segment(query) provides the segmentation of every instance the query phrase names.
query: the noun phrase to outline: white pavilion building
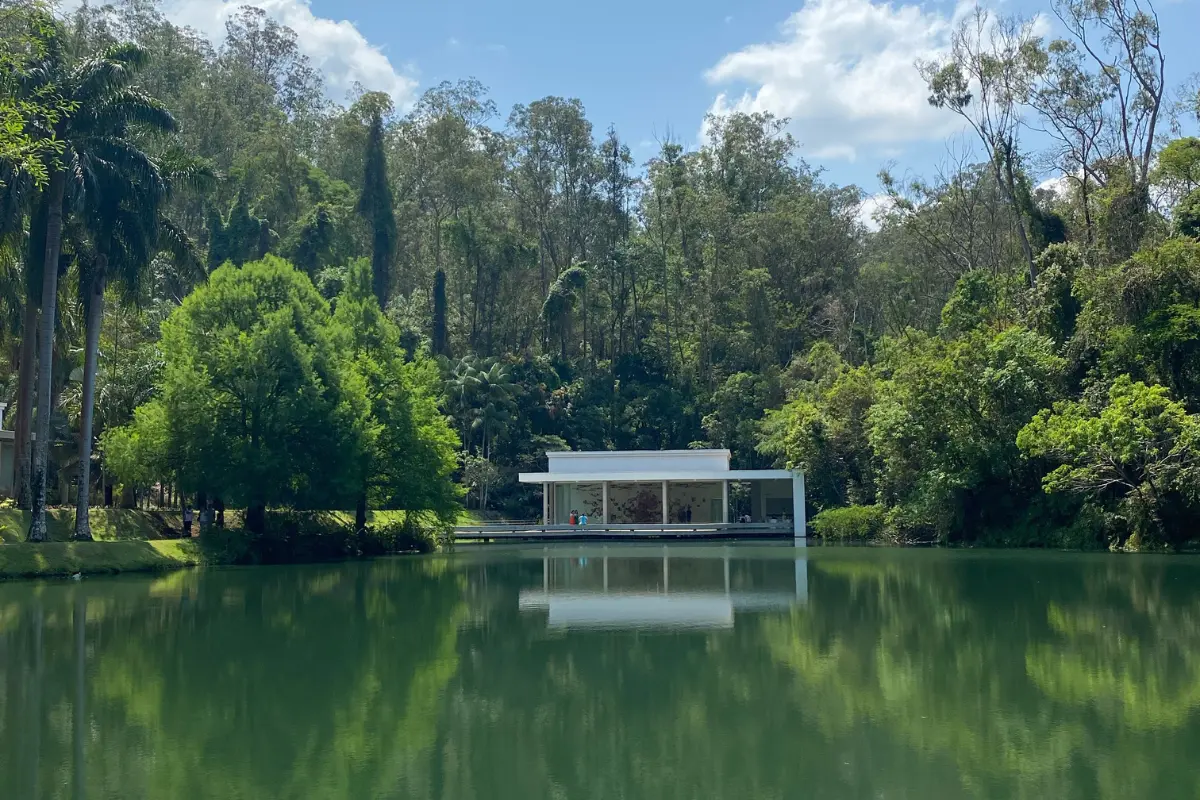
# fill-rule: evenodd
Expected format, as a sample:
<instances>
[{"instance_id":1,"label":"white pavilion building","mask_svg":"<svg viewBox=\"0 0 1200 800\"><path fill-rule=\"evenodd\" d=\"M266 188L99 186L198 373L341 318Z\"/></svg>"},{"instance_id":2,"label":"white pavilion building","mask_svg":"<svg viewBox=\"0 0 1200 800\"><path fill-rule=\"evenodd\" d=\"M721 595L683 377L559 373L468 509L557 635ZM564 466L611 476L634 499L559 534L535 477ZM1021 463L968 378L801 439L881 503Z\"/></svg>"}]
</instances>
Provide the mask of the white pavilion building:
<instances>
[{"instance_id":1,"label":"white pavilion building","mask_svg":"<svg viewBox=\"0 0 1200 800\"><path fill-rule=\"evenodd\" d=\"M590 525L659 526L709 524L734 526L739 523L789 525L797 538L805 536L804 475L797 470L730 470L730 451L723 449L693 450L642 451L547 452L548 470L542 473L519 473L520 482L543 485L543 525L567 525L572 511L588 514Z\"/></svg>"}]
</instances>

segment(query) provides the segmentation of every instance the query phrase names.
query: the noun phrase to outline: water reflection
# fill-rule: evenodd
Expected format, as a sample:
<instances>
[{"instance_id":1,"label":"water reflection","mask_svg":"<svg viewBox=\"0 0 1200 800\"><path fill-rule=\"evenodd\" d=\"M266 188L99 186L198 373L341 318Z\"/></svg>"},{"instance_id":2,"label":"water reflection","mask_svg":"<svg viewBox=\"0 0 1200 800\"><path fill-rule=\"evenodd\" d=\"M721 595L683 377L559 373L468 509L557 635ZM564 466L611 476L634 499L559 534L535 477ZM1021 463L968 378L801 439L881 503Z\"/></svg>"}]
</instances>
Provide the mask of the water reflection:
<instances>
[{"instance_id":1,"label":"water reflection","mask_svg":"<svg viewBox=\"0 0 1200 800\"><path fill-rule=\"evenodd\" d=\"M790 560L748 557L735 548L596 546L563 551L546 548L542 554L541 587L521 589L518 601L520 611L545 615L550 629L638 629L642 630L717 629L733 628L736 615L759 611L780 611L807 602L807 563L804 549L787 548L793 555Z\"/></svg>"},{"instance_id":2,"label":"water reflection","mask_svg":"<svg viewBox=\"0 0 1200 800\"><path fill-rule=\"evenodd\" d=\"M525 800L529 798L1011 798L1190 798L1200 797L1194 754L1200 746L1200 560L769 547L607 547L464 551L455 556L294 568L184 572L159 577L0 585L0 799L434 798L452 800Z\"/></svg>"}]
</instances>

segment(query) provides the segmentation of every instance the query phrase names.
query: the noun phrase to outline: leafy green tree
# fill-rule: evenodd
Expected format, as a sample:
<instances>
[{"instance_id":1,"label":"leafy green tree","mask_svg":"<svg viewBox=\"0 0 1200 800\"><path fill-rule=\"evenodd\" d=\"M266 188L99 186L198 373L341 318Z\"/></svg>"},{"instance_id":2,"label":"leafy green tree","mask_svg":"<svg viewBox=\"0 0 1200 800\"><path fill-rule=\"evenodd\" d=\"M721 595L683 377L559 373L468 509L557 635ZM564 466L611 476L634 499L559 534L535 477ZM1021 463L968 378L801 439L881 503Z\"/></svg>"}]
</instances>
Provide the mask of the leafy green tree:
<instances>
[{"instance_id":1,"label":"leafy green tree","mask_svg":"<svg viewBox=\"0 0 1200 800\"><path fill-rule=\"evenodd\" d=\"M269 256L261 261L219 268L163 324L161 344L166 363L155 401L164 411L144 414L145 421L167 420L167 464L184 492L203 492L247 508L247 527L261 533L266 507L339 508L352 504L363 484L364 447L369 443L370 408L364 378L349 366L347 332L332 323L328 306L305 276L283 260ZM130 436L152 437L138 417Z\"/></svg>"},{"instance_id":2,"label":"leafy green tree","mask_svg":"<svg viewBox=\"0 0 1200 800\"><path fill-rule=\"evenodd\" d=\"M1061 396L1064 364L1052 340L1015 326L994 334L979 331L954 341L916 335L885 343L878 367L885 379L878 388L876 400L869 413L869 439L878 464L879 500L897 509L897 520L918 520L918 528L927 526L944 541L966 536L975 537L1021 523L1031 491L1041 479L1036 467L1023 460L1016 446L1016 435L1037 411Z\"/></svg>"},{"instance_id":3,"label":"leafy green tree","mask_svg":"<svg viewBox=\"0 0 1200 800\"><path fill-rule=\"evenodd\" d=\"M365 258L350 264L346 286L337 299L334 321L352 341L353 370L360 375L366 387L371 416L361 473L366 479L358 503L358 526L366 525L366 506L380 509L431 510L447 521L455 520L458 503L451 476L456 467L457 438L439 407L443 383L435 362L419 351L406 361L398 329L381 312L372 289L371 266Z\"/></svg>"},{"instance_id":4,"label":"leafy green tree","mask_svg":"<svg viewBox=\"0 0 1200 800\"><path fill-rule=\"evenodd\" d=\"M1195 238L1200 238L1200 189L1195 189L1184 197L1174 209L1175 227L1179 234Z\"/></svg>"},{"instance_id":5,"label":"leafy green tree","mask_svg":"<svg viewBox=\"0 0 1200 800\"><path fill-rule=\"evenodd\" d=\"M1174 238L1153 249L1142 251L1115 269L1104 271L1079 289L1087 301L1079 319L1079 343L1098 361L1104 375L1112 381L1122 373L1153 383L1164 383L1183 402L1191 407L1200 404L1200 242L1190 238Z\"/></svg>"},{"instance_id":6,"label":"leafy green tree","mask_svg":"<svg viewBox=\"0 0 1200 800\"><path fill-rule=\"evenodd\" d=\"M806 477L806 498L814 511L851 504L872 504L876 495L874 457L869 440L869 415L876 398L877 383L870 367L849 368L838 360L830 374L821 376L797 391L795 396L780 409L768 412L762 428L761 451L774 456L788 467L802 469Z\"/></svg>"},{"instance_id":7,"label":"leafy green tree","mask_svg":"<svg viewBox=\"0 0 1200 800\"><path fill-rule=\"evenodd\" d=\"M1074 492L1102 504L1113 503L1133 534L1146 544L1163 543L1176 547L1195 533L1191 528L1200 496L1200 419L1170 397L1166 387L1135 382L1126 375L1119 377L1108 391L1107 402L1098 408L1081 401L1061 401L1039 412L1017 437L1018 446L1032 456L1052 459L1060 465L1044 478L1045 491Z\"/></svg>"}]
</instances>

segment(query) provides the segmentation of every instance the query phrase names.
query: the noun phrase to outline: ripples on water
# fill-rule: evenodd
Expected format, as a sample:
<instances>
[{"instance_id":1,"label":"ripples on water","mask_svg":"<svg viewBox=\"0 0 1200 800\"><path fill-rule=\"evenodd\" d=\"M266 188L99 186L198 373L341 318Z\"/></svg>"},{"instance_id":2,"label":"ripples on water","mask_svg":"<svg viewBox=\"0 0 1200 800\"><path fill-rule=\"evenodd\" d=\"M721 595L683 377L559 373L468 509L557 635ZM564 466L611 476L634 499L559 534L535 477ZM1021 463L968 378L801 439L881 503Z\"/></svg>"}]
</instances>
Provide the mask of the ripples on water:
<instances>
[{"instance_id":1,"label":"ripples on water","mask_svg":"<svg viewBox=\"0 0 1200 800\"><path fill-rule=\"evenodd\" d=\"M0 585L0 798L470 798L508 800L532 798L1197 798L1200 786L1200 558L735 546L613 546L470 550L449 556L301 567L178 572L164 576Z\"/></svg>"}]
</instances>

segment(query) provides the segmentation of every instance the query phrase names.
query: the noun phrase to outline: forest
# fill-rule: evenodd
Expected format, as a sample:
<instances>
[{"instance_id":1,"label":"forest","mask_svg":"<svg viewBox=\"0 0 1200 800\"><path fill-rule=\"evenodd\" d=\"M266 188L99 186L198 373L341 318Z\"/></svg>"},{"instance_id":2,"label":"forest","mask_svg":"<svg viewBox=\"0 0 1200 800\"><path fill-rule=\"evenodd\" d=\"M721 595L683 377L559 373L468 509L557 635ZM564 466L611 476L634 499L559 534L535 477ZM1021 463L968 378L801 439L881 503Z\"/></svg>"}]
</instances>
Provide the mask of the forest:
<instances>
[{"instance_id":1,"label":"forest","mask_svg":"<svg viewBox=\"0 0 1200 800\"><path fill-rule=\"evenodd\" d=\"M542 502L515 474L541 469L545 450L726 447L739 469L780 465L805 470L813 532L828 539L1095 548L1181 548L1193 541L1200 508L1200 182L1200 83L1171 84L1154 9L1133 0L1052 0L1060 38L1043 37L1035 22L980 8L963 20L940 61L912 65L928 83L930 103L963 123L936 175L881 172L882 195L832 183L802 156L787 120L762 113L709 116L697 143L666 137L648 162L637 164L619 130L589 120L582 100L551 96L500 110L481 77L430 87L409 109L365 85L336 103L291 31L254 6L238 10L219 43L169 21L155 0L125 0L64 14L32 0L0 0L0 381L15 437L15 500L33 513L29 539L44 538L46 505L77 503L76 537L88 538L87 506L219 497L261 529L266 509L408 509L454 517L463 502L483 516L532 520Z\"/></svg>"}]
</instances>

